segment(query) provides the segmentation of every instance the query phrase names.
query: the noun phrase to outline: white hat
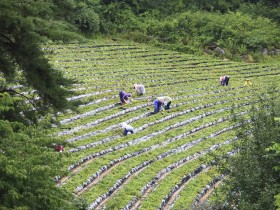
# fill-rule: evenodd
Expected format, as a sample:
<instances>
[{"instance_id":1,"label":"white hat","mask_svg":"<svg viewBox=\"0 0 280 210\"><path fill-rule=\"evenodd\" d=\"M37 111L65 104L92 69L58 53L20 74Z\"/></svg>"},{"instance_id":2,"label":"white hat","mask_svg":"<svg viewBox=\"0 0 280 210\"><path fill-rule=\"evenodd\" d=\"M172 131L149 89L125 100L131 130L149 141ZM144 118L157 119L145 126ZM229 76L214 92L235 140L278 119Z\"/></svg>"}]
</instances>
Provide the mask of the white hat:
<instances>
[{"instance_id":1,"label":"white hat","mask_svg":"<svg viewBox=\"0 0 280 210\"><path fill-rule=\"evenodd\" d=\"M122 124L121 122L121 127L124 128L128 126L128 124L124 122Z\"/></svg>"}]
</instances>

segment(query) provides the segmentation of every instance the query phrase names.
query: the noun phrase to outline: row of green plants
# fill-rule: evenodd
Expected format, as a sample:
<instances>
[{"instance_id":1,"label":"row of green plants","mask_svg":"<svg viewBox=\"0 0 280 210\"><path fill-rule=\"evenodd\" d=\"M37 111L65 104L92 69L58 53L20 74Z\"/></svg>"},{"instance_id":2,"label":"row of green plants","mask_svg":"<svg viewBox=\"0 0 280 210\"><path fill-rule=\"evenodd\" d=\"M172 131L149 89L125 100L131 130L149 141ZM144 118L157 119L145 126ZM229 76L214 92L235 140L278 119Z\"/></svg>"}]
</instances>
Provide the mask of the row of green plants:
<instances>
[{"instance_id":1,"label":"row of green plants","mask_svg":"<svg viewBox=\"0 0 280 210\"><path fill-rule=\"evenodd\" d=\"M159 173L145 185L141 190L141 197L138 197L138 199L135 195L128 204L131 209L131 206L135 206L135 201L142 199L147 196L147 192L150 192L157 187L158 183L165 178L165 176L173 172L171 171L173 170L180 167L184 164L186 164L191 161L199 158L207 153L212 152L217 149L226 144L231 143L229 142L237 139L233 137L233 139L226 141L221 144L218 143L204 150L200 150L199 152L182 159L181 159L177 162L172 163L172 164L158 172ZM188 144L192 147L198 144L202 141L207 141L207 137L202 137ZM219 132L221 131L219 131L215 134L220 135ZM208 146L208 142L206 145L204 142L204 146ZM215 132L209 136L209 137L212 136ZM233 128L227 128L230 130ZM138 201L138 206L140 205ZM122 189L122 191L124 190L126 189Z\"/></svg>"},{"instance_id":2,"label":"row of green plants","mask_svg":"<svg viewBox=\"0 0 280 210\"><path fill-rule=\"evenodd\" d=\"M129 151L127 150L126 150L127 152Z\"/></svg>"},{"instance_id":3,"label":"row of green plants","mask_svg":"<svg viewBox=\"0 0 280 210\"><path fill-rule=\"evenodd\" d=\"M66 122L53 129L54 134L60 133L62 139L66 142L71 139L78 139L67 143L62 160L65 170L65 174L60 174L63 179L57 185L85 199L88 205L95 202L99 205L103 200L106 208L124 208L134 198L144 206L153 206L146 197L141 198L141 190L158 172L164 168L163 163L167 166L178 161L187 155L202 151L216 144L225 142L230 136L234 137L234 133L226 129L231 127L227 117L234 103L236 111L245 115L251 104L257 101L254 92L263 92L263 80L268 84L274 81L278 72L277 66L273 67L253 64L246 64L240 65L233 62L204 60L178 54L174 57L159 53L148 53L136 64L134 59L127 59L127 55L135 56L133 47L117 59L111 59L106 55L100 64L98 59L88 59L85 65L81 65L83 61L79 61L79 54L75 55L77 61L57 62L55 58L52 60L55 66L63 71L67 71L68 77L77 76L77 84L73 89L76 93L77 99L81 99L81 103L76 112L71 111L57 115L60 122ZM147 89L147 94L139 97L133 94L135 101L122 107L115 105L118 101L118 88L109 80L119 79L119 83L124 89L133 91L132 85L141 78ZM172 109L162 114L148 115L152 110L152 102L155 97L168 93L173 99ZM195 141L219 130L225 133L208 139L179 153L174 152L184 145ZM131 125L140 130L134 134L124 137L118 125L127 120ZM230 74L231 79L229 87L219 87L219 75ZM243 87L243 80L236 80L236 78L250 77L255 84L251 87ZM131 67L125 68L113 65L120 61ZM86 161L76 167L68 167L82 159ZM99 66L96 72L90 73L91 66ZM72 148L78 148L85 145L83 149L70 153ZM174 185L170 183L166 189L167 194ZM163 198L167 195L155 193L155 197ZM123 49L117 47L113 48L115 53ZM92 57L89 52L82 56L86 60L87 56ZM86 148L86 144L98 143L91 147ZM71 129L64 132L59 130L67 127ZM190 200L194 201L196 193L192 191L193 195ZM60 53L67 54L67 46ZM183 173L187 174L186 169L177 169ZM196 189L202 189L205 184L201 184ZM196 168L186 164L192 170ZM103 73L103 69L111 75ZM149 73L154 78L148 78ZM152 96L151 92L158 92ZM209 128L202 128L206 124ZM170 182L166 179L161 182ZM170 75L170 79L164 75ZM82 66L77 68L71 66ZM154 172L150 173L153 167ZM152 198L153 193L149 192ZM155 190L159 187L155 185Z\"/></svg>"},{"instance_id":4,"label":"row of green plants","mask_svg":"<svg viewBox=\"0 0 280 210\"><path fill-rule=\"evenodd\" d=\"M185 119L185 116L181 114L180 115L180 111L178 116L182 115L183 116L174 118L174 120L169 120L168 122L177 121L181 118L181 119ZM145 133L149 133L151 131L148 131L154 128L152 127L148 127L148 129L145 129L145 130L141 132L141 134ZM101 147L106 148L106 144L105 145L97 146L95 149L94 147L93 150L97 150L96 149ZM92 149L88 149L82 154L85 154L91 151ZM203 107L198 107L198 109L202 109L202 111L206 111L208 110L203 108ZM113 140L115 141L113 143L109 142L110 146L112 143L115 144L120 141ZM223 103L222 101L222 105L218 106L218 105L215 107L223 107L224 105L223 106L224 101ZM138 124L139 125L143 125L140 121ZM211 108L213 109L212 105L210 105L210 110ZM245 103L246 101L249 98L245 98ZM242 102L241 98L240 100L239 98L240 103ZM189 114L189 116L191 116L194 114ZM184 112L187 113L191 111L189 111ZM137 128L136 126L138 125L135 125L135 128ZM225 102L229 102L230 101L225 101ZM156 123L152 123L153 125ZM176 115L177 114L173 115L176 116ZM147 119L144 120L147 121ZM122 141L122 139L119 140Z\"/></svg>"},{"instance_id":5,"label":"row of green plants","mask_svg":"<svg viewBox=\"0 0 280 210\"><path fill-rule=\"evenodd\" d=\"M126 2L96 1L87 2L79 0L65 0L54 2L50 0L22 2L13 1L1 1L0 6L1 10L0 19L2 23L0 33L1 63L0 67L1 75L1 120L0 127L2 134L0 160L1 166L1 195L0 208L17 209L68 209L87 208L86 204L72 197L68 187L57 188L52 182L54 174L63 174L62 168L67 166L66 162L72 158L68 151L54 153L53 143L60 144L64 139L56 138L58 129L63 128L59 126L55 128L52 136L47 136L46 132L52 131L50 122L54 123L56 116L49 113L57 113L78 104L86 103L92 105L90 97L98 104L99 95L99 89L119 92L117 88L125 87L133 81L133 74L126 75L125 70L134 70L132 64L126 61L130 59L136 63L139 58L151 57L139 66L143 71L150 70L143 65L158 65L158 70L167 73L176 72L176 69L194 70L196 65L202 65L204 69L209 67L206 62L191 57L180 59L178 54L174 56L162 57L168 51L150 53L146 51L146 55L136 54L131 56L126 54L122 59L110 59L102 56L96 59L87 55L73 58L65 58L53 64L58 64L59 68L54 68L50 65L41 48L41 43L51 43L50 39L55 40L66 41L74 38L81 41L85 39L76 32L80 31L85 33L100 32L120 33L125 36L139 29L144 29L145 20L150 19L148 25L152 26L160 17L161 23L170 18L168 11L163 9L172 6L172 21L187 13L186 6L194 5L209 10L209 5L214 6L213 10L217 11L221 5L198 3L192 2L188 4L180 1L154 3L143 1ZM179 134L174 140L182 138L180 132L186 122L190 128L184 133L189 134L203 128L200 123L211 118L211 112L203 113L193 108L193 113L199 114L187 120L181 119L183 124L176 124L170 125L163 121L159 123L161 129L153 139L153 133L146 133L142 139L141 148L145 148L145 143L149 142L150 148L154 148L150 140L158 140L164 144L166 138ZM76 76L69 73L67 78L63 77L63 68L73 72L72 65L92 71L95 67L116 68L123 68L115 72L123 76L118 78L121 84L114 85L107 80L102 84L94 84L86 78L92 75L84 74L76 80ZM165 80L157 74L151 74L154 78L143 77L149 84L149 88L155 87L160 83L161 93L168 92L168 87L187 83L186 88L192 85L196 82L200 84L206 81L206 86L210 80L204 79L197 80L197 74L190 78L186 77L178 81L174 73L169 80ZM168 39L155 37L147 37L156 45L177 48ZM95 159L101 163L103 159L109 158L121 151L125 153L126 147L112 154L99 153L103 157ZM265 72L258 77L266 77L266 81L271 81L278 73L269 74ZM266 42L266 37L259 33L253 44ZM121 55L127 48L123 46L113 50L111 55L116 57L116 51ZM93 87L92 92L78 93L88 85ZM177 64L187 60L195 61L183 67ZM278 52L269 46L261 46L268 49L270 54ZM233 6L226 4L226 8L234 9L238 8L240 2ZM155 120L166 119L157 114L148 124ZM100 41L96 48L108 47L108 41L103 46ZM133 136L128 136L128 141L132 143L140 143L133 140ZM102 122L108 123L109 130L113 128L107 118ZM229 12L220 10L224 17L228 17ZM90 69L84 64L96 62ZM220 123L226 120L226 116L216 120ZM150 32L157 33L156 28L148 28ZM164 32L168 32L169 26L163 25ZM178 96L186 94L178 89ZM204 125L217 126L211 122ZM171 37L176 39L175 35L167 33ZM118 45L115 40L110 45ZM80 170L87 169L85 164ZM269 29L273 32L273 23ZM75 50L75 43L70 47ZM202 104L197 103L194 107L198 107ZM219 109L217 116L224 109ZM66 110L71 115L74 111ZM275 18L274 12L269 15ZM101 200L109 201L102 196ZM170 59L177 60L173 64ZM214 77L219 78L221 72ZM109 70L113 75L115 70ZM142 165L150 161L139 163ZM77 196L82 197L84 192ZM114 198L112 194L108 199ZM130 49L135 50L134 45ZM133 108L132 103L128 107ZM63 112L57 115L62 116ZM180 127L175 129L175 125ZM130 158L126 161L134 160ZM136 171L141 174L141 170Z\"/></svg>"},{"instance_id":6,"label":"row of green plants","mask_svg":"<svg viewBox=\"0 0 280 210\"><path fill-rule=\"evenodd\" d=\"M171 119L171 117L173 118L178 116L186 114L188 111L189 113L189 109L185 110L187 111L179 112L175 113L170 116L166 116L160 120L158 120L154 122L142 124L144 122L137 123L136 126L140 125L140 127L136 127L136 130L140 130L139 131L144 129L148 126L150 125L154 125L155 123L159 123L163 120ZM134 118L132 118L128 121L131 123L131 122L135 122L136 120L140 120L138 115L138 117ZM116 128L120 126L118 123L117 125L109 127L109 129L111 129ZM152 114L148 113L144 113L144 115L139 115L145 117L146 117ZM198 102L197 101L197 100L193 101L189 101L188 103ZM76 140L82 140L82 138L80 138ZM146 121L148 119L142 118ZM99 138L102 136L97 137ZM83 142L82 145L80 146L83 146ZM93 136L93 135L94 134L90 135ZM87 137L89 136L84 136ZM179 105L181 106L183 105ZM181 108L183 107L179 107ZM247 98L248 100L248 97Z\"/></svg>"}]
</instances>

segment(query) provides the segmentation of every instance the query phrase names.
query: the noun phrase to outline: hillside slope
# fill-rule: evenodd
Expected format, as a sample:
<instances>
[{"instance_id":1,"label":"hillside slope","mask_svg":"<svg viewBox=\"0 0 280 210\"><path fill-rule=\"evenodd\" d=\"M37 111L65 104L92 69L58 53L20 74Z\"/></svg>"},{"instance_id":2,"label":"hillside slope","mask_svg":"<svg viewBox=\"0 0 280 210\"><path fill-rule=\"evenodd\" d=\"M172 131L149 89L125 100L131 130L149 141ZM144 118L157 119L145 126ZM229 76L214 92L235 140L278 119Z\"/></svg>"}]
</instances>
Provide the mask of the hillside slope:
<instances>
[{"instance_id":1,"label":"hillside slope","mask_svg":"<svg viewBox=\"0 0 280 210\"><path fill-rule=\"evenodd\" d=\"M78 81L73 88L76 95L67 100L81 100L83 104L79 106L78 113L70 112L59 115L60 126L53 129L53 133L61 137L65 142L66 146L62 156L62 163L66 172L58 181L58 186L63 187L81 197L85 198L89 205L89 209L138 209L167 209L171 207L175 209L186 209L195 204L208 189L222 178L213 165L214 157L232 153L232 142L238 140L233 129L239 126L231 123L231 110L234 106L234 112L245 116L251 104L257 102L256 94L265 92L267 88L275 82L279 82L280 66L273 65L251 64L217 60L206 57L199 57L150 47L133 43L113 41L96 41L85 44L49 45L45 49L49 58L55 67L63 72L69 78L74 78ZM153 101L156 97L167 95L173 98L170 110L159 113L153 115ZM132 94L133 102L120 106L118 92L122 90ZM121 122L127 122L135 128L136 132L132 135L124 136L120 126ZM139 82L146 86L146 94L142 96L136 96L132 85ZM218 79L223 75L230 75L229 86L221 86ZM244 79L250 79L254 86L244 86Z\"/></svg>"}]
</instances>

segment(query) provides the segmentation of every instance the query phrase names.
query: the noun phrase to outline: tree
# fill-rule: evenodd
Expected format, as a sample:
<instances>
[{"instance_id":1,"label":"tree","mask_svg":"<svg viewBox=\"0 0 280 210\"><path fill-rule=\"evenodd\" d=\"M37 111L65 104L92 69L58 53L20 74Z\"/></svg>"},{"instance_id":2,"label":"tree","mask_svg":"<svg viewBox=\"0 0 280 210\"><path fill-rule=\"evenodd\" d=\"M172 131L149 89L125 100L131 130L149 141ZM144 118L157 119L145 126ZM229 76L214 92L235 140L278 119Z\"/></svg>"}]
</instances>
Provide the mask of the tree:
<instances>
[{"instance_id":1,"label":"tree","mask_svg":"<svg viewBox=\"0 0 280 210\"><path fill-rule=\"evenodd\" d=\"M275 118L280 115L279 98L279 90L275 88L271 88L268 95L261 96L259 104L251 109L250 114L251 124L244 124L238 133L240 139L235 146L235 151L239 152L232 158L227 160L228 164L229 179L226 183L228 188L227 189L226 209L232 209L233 206L239 209L261 209L276 209L276 205L275 196L280 193L280 177L279 172L275 171L275 167L279 166L279 157L273 156L271 150L266 149L275 144L279 144L280 140L280 124L275 121ZM236 118L236 122L244 122L244 121Z\"/></svg>"},{"instance_id":2,"label":"tree","mask_svg":"<svg viewBox=\"0 0 280 210\"><path fill-rule=\"evenodd\" d=\"M17 1L10 1L0 1L0 19L1 23L0 28L0 50L1 54L0 61L0 71L5 79L5 85L2 85L0 92L8 92L15 95L17 91L10 86L18 85L29 86L34 89L41 100L37 101L32 101L42 108L52 106L58 109L64 108L67 104L66 97L71 93L66 89L73 81L64 78L61 72L57 71L49 64L42 51L40 46L41 42L51 38L55 40L69 40L75 38L81 40L82 38L73 31L77 30L72 26L61 19L55 20L58 16L55 12L58 6L53 1L28 1L24 3Z\"/></svg>"},{"instance_id":3,"label":"tree","mask_svg":"<svg viewBox=\"0 0 280 210\"><path fill-rule=\"evenodd\" d=\"M0 89L0 195L0 209L78 209L71 194L55 186L54 179L55 175L61 174L60 167L61 154L55 152L51 145L59 140L49 136L47 132L51 120L46 111L50 109L63 110L69 105L66 99L71 93L67 88L74 82L63 77L62 73L51 66L45 56L41 44L49 39L66 41L74 39L82 40L81 36L76 33L78 29L73 24L75 1L69 0L54 1L50 0L26 1L0 0L0 78L1 82ZM25 94L22 90L28 90L31 94Z\"/></svg>"},{"instance_id":4,"label":"tree","mask_svg":"<svg viewBox=\"0 0 280 210\"><path fill-rule=\"evenodd\" d=\"M59 140L50 136L47 128L50 128L49 118L42 120L36 125L30 125L26 126L22 123L17 121L12 122L5 119L6 113L14 109L14 103L18 103L8 93L0 94L0 135L1 133L0 145L0 209L68 209L79 209L75 206L80 202L73 203L75 200L72 195L62 189L55 186L54 177L59 174L62 174L61 167L61 159L63 154L55 152L51 145Z\"/></svg>"}]
</instances>

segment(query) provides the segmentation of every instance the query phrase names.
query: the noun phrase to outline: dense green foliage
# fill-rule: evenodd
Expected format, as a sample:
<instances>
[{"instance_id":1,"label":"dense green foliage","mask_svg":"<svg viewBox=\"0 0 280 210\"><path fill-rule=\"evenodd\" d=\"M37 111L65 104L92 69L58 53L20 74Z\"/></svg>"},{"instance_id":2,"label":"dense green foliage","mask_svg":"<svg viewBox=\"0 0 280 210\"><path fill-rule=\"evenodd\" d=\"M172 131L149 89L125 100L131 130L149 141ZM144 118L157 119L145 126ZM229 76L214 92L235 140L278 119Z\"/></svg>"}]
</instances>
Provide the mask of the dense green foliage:
<instances>
[{"instance_id":1,"label":"dense green foliage","mask_svg":"<svg viewBox=\"0 0 280 210\"><path fill-rule=\"evenodd\" d=\"M60 160L63 154L58 153L54 153L54 149L51 145L54 143L58 143L57 139L49 137L47 130L50 126L47 120L42 121L36 126L31 125L26 126L18 121L7 119L8 113L16 111L13 106L18 102L6 93L0 95L0 131L1 135L0 148L0 207L2 209L74 209L73 199L71 195L61 189L56 187L53 180L56 175L60 172L61 164Z\"/></svg>"},{"instance_id":2,"label":"dense green foliage","mask_svg":"<svg viewBox=\"0 0 280 210\"><path fill-rule=\"evenodd\" d=\"M248 3L241 1L167 1L158 2L144 1L105 1L105 7L103 15L104 19L101 23L101 31L106 33L113 34L121 33L121 36L140 42L146 42L171 49L191 53L203 53L214 54L207 50L209 46L217 45L225 50L224 57L238 60L242 59L241 55L253 55L255 59L260 61L261 53L264 48L274 51L275 48L280 48L279 33L280 35L279 25L280 21L279 16L280 12L279 1L256 1L253 3Z\"/></svg>"},{"instance_id":3,"label":"dense green foliage","mask_svg":"<svg viewBox=\"0 0 280 210\"><path fill-rule=\"evenodd\" d=\"M211 54L208 50L209 45L216 45L225 49L225 57L240 60L240 56L246 54L253 54L256 60L260 60L261 50L265 48L272 50L279 47L279 36L280 12L279 1L246 1L242 0L220 1L208 1L204 0L198 1L168 0L156 2L143 0L125 1L113 1L109 0L99 1L66 0L59 2L49 0L49 1L22 4L15 1L2 1L2 5L3 11L20 11L17 17L25 17L28 13L28 18L21 19L21 25L25 28L36 28L35 32L47 38L62 40L67 40L70 35L79 39L75 34L70 32L78 31L88 35L107 34L133 39L134 41L147 42L171 49L179 50L183 52L194 53L200 54L204 52Z\"/></svg>"},{"instance_id":4,"label":"dense green foliage","mask_svg":"<svg viewBox=\"0 0 280 210\"><path fill-rule=\"evenodd\" d=\"M221 19L221 15L216 13L194 12L182 13L177 19L172 21L158 22L154 28L149 28L148 35L154 35L159 39L171 43L180 43L187 48L189 46L196 47L191 51L195 52L195 50L203 46L206 47L215 43L228 51L228 53L235 53L239 54L246 53L250 50L257 50L263 47L268 47L277 46L279 42L279 37L280 31L277 24L273 24L270 20L263 18L254 19L249 16L238 13L231 13L225 14Z\"/></svg>"},{"instance_id":5,"label":"dense green foliage","mask_svg":"<svg viewBox=\"0 0 280 210\"><path fill-rule=\"evenodd\" d=\"M250 125L246 124L238 132L242 140L235 145L235 149L239 153L232 158L227 160L226 170L229 170L229 176L225 190L227 197L223 203L228 204L222 209L230 209L234 206L240 209L260 209L275 209L280 204L274 200L278 198L274 196L280 194L280 177L278 169L279 169L279 148L278 148L280 136L280 124L277 119L280 114L279 99L279 89L272 87L268 95L260 96L260 101L257 106L253 107L250 112L252 122ZM242 122L242 119L237 118L236 121ZM247 134L250 129L251 135Z\"/></svg>"},{"instance_id":6,"label":"dense green foliage","mask_svg":"<svg viewBox=\"0 0 280 210\"><path fill-rule=\"evenodd\" d=\"M65 97L70 94L65 88L71 81L64 79L60 72L52 68L48 61L44 56L39 44L45 38L63 39L69 38L78 37L75 33L70 31L74 28L60 19L56 20L55 9L51 1L21 3L17 1L1 1L0 4L1 11L0 16L1 25L0 26L0 49L1 53L0 64L0 71L5 78L5 82L0 89L1 92L10 92L11 95L15 93L13 86L18 85L29 86L36 90L37 90L37 95L41 97L42 102L33 100L33 102L42 107L52 105L57 108L62 108L66 103Z\"/></svg>"},{"instance_id":7,"label":"dense green foliage","mask_svg":"<svg viewBox=\"0 0 280 210\"><path fill-rule=\"evenodd\" d=\"M68 17L61 13L66 6L70 6L71 1L58 1L61 3L54 3L57 1L10 1L2 0L0 4L0 71L1 75L0 98L0 131L1 135L0 146L1 181L0 188L0 209L69 209L74 208L71 195L56 187L53 180L55 175L59 172L59 163L60 155L55 153L51 143L58 142L54 138L50 138L45 131L51 126L46 126L51 118L43 120L42 116L52 109L62 110L69 106L66 97L70 95L69 86L73 81L64 78L61 72L52 67L41 50L41 42L50 39L65 41L75 39L82 40L81 36L75 32L79 31L73 26L65 21Z\"/></svg>"}]
</instances>

